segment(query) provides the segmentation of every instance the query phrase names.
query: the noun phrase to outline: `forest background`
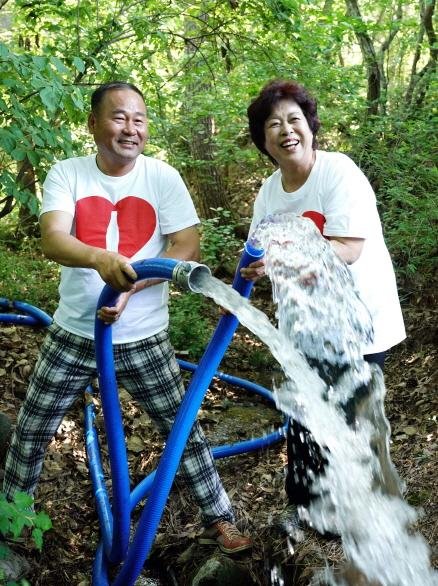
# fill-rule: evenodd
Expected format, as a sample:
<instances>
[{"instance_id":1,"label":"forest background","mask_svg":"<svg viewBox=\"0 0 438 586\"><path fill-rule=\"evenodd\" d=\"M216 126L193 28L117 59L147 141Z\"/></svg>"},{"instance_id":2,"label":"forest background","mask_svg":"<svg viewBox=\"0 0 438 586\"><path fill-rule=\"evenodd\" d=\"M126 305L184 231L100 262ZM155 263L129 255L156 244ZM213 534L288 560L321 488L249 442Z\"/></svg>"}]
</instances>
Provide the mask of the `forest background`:
<instances>
[{"instance_id":1,"label":"forest background","mask_svg":"<svg viewBox=\"0 0 438 586\"><path fill-rule=\"evenodd\" d=\"M273 171L271 163L252 146L247 127L246 107L270 78L292 78L304 84L317 99L322 126L319 139L321 149L344 151L362 168L374 187L387 243L393 259L404 309L430 306L436 301L437 223L437 120L436 113L438 48L435 29L435 0L148 0L0 0L0 297L28 301L52 314L57 302L58 267L40 256L37 217L41 199L41 185L49 168L56 160L93 152L94 143L85 128L90 94L101 82L118 79L136 83L145 93L150 121L150 138L145 153L168 161L183 174L202 220L203 261L225 280L231 277L247 234L254 198L264 178ZM211 331L212 312L198 296L174 294L171 299L173 344L194 359L199 358ZM253 368L264 368L269 362L262 350L253 347Z\"/></svg>"},{"instance_id":2,"label":"forest background","mask_svg":"<svg viewBox=\"0 0 438 586\"><path fill-rule=\"evenodd\" d=\"M113 79L130 80L145 92L150 120L150 139L146 153L166 160L183 174L202 218L206 221L205 261L215 263L235 253L234 237L244 239L255 195L264 177L272 172L272 165L250 143L245 110L265 82L276 77L294 78L304 84L317 98L322 126L320 137L321 148L340 150L350 155L368 176L376 192L386 239L395 263L400 284L410 294L413 283L427 284L436 267L436 167L433 160L437 145L436 102L438 49L434 24L435 0L250 0L182 1L82 0L68 1L0 0L0 211L2 243L20 253L35 233L43 179L49 167L58 159L91 152L94 146L85 126L90 94L99 83ZM50 311L57 296L38 300L35 293L21 290L7 257L0 267L0 279L17 285L17 290L6 290L15 298L25 295L29 301L40 301Z\"/></svg>"}]
</instances>

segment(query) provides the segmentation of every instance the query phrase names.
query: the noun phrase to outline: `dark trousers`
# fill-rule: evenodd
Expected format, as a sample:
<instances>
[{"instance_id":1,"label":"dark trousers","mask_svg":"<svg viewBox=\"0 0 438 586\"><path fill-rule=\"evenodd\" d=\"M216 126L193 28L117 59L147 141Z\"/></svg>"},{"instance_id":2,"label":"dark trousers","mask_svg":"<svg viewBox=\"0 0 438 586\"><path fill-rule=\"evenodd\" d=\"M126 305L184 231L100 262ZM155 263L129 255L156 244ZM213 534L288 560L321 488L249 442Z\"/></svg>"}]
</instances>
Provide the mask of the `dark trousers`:
<instances>
[{"instance_id":1,"label":"dark trousers","mask_svg":"<svg viewBox=\"0 0 438 586\"><path fill-rule=\"evenodd\" d=\"M314 479L323 472L327 461L322 455L319 445L315 441L310 431L291 417L288 424L287 441L287 451L288 461L285 487L288 498L290 504L301 505L307 507L313 499L318 497L311 490ZM335 367L331 365L309 361L309 364L317 369L322 379L329 384L334 384L348 367ZM356 390L353 399L343 406L346 413L347 422L351 424L354 420L356 400L367 394L368 388L364 386ZM364 355L364 361L376 364L383 370L386 352Z\"/></svg>"}]
</instances>

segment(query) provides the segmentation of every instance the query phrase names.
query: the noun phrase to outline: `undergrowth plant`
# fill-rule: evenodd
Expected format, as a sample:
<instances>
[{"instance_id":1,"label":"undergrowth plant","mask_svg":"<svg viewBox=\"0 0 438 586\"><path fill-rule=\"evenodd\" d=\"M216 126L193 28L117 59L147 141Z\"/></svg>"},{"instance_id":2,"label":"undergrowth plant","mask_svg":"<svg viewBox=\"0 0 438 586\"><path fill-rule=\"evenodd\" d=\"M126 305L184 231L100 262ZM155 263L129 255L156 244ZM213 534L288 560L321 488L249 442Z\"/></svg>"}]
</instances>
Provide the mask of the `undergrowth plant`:
<instances>
[{"instance_id":1,"label":"undergrowth plant","mask_svg":"<svg viewBox=\"0 0 438 586\"><path fill-rule=\"evenodd\" d=\"M207 303L212 303L198 294L173 290L170 295L169 311L170 315L170 336L172 344L177 351L187 352L191 359L198 359L203 353L212 333L211 321L207 313ZM201 230L201 260L213 272L223 263L234 257L242 243L234 235L235 225L231 218L231 212L222 208L214 208L216 216L202 221Z\"/></svg>"},{"instance_id":2,"label":"undergrowth plant","mask_svg":"<svg viewBox=\"0 0 438 586\"><path fill-rule=\"evenodd\" d=\"M236 223L233 221L231 211L220 208L212 208L216 215L212 218L202 220L201 229L201 259L213 272L224 262L235 256L242 243L236 238L235 233Z\"/></svg>"},{"instance_id":3,"label":"undergrowth plant","mask_svg":"<svg viewBox=\"0 0 438 586\"><path fill-rule=\"evenodd\" d=\"M353 146L353 157L359 164L371 182L375 190L386 241L393 260L399 281L411 281L414 276L417 282L430 280L436 272L438 249L438 214L436 208L436 188L438 176L437 167L432 154L438 148L437 135L431 118L424 114L418 113L406 119L394 114L384 119L377 119L357 133Z\"/></svg>"},{"instance_id":4,"label":"undergrowth plant","mask_svg":"<svg viewBox=\"0 0 438 586\"><path fill-rule=\"evenodd\" d=\"M43 540L43 534L53 526L50 517L44 512L40 512L36 513L33 508L33 497L25 493L19 492L16 493L12 502L8 501L4 493L0 493L0 533L4 539L8 539L12 543L21 536L25 528L29 528L35 546L38 550L42 550ZM18 582L7 581L4 570L0 569L0 584L8 586L26 586L30 583L23 579ZM0 559L7 558L10 550L9 546L3 541L0 540Z\"/></svg>"},{"instance_id":5,"label":"undergrowth plant","mask_svg":"<svg viewBox=\"0 0 438 586\"><path fill-rule=\"evenodd\" d=\"M205 306L206 302L205 298L198 294L173 290L170 295L169 309L170 317L170 324L169 333L171 342L177 353L187 353L190 359L198 359L202 354L211 335L211 328L208 320L205 314Z\"/></svg>"},{"instance_id":6,"label":"undergrowth plant","mask_svg":"<svg viewBox=\"0 0 438 586\"><path fill-rule=\"evenodd\" d=\"M25 301L40 308L50 314L56 309L58 297L59 265L44 258L41 251L40 239L31 237L20 239L14 238L14 223L17 219L13 213L10 217L2 219L0 226L0 296L12 300Z\"/></svg>"}]
</instances>

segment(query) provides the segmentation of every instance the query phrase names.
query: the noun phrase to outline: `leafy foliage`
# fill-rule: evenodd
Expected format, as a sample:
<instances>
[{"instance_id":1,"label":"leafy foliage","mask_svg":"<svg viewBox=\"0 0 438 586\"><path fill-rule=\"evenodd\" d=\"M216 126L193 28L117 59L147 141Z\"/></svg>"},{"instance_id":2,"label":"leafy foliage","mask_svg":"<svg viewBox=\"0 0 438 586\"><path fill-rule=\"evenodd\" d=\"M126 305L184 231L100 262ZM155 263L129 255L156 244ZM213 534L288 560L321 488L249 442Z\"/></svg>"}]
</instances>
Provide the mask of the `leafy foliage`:
<instances>
[{"instance_id":1,"label":"leafy foliage","mask_svg":"<svg viewBox=\"0 0 438 586\"><path fill-rule=\"evenodd\" d=\"M52 527L51 520L47 514L43 512L36 513L33 509L33 498L29 495L25 493L16 493L13 502L9 502L4 494L0 492L0 533L5 537L16 539L21 535L25 527L30 528L33 541L37 549L41 550L43 542L43 534ZM0 555L4 558L7 554L7 546L0 542Z\"/></svg>"},{"instance_id":2,"label":"leafy foliage","mask_svg":"<svg viewBox=\"0 0 438 586\"><path fill-rule=\"evenodd\" d=\"M48 168L53 162L56 156L71 156L73 152L70 128L63 119L77 120L79 112L83 111L83 100L81 91L64 80L71 73L57 56L35 55L11 51L4 43L0 43L0 119L2 123L0 129L0 151L2 155L0 162L0 198L12 196L22 205L27 206L33 214L37 214L39 205L35 184L20 180L20 170L25 162L32 166L41 182Z\"/></svg>"},{"instance_id":3,"label":"leafy foliage","mask_svg":"<svg viewBox=\"0 0 438 586\"><path fill-rule=\"evenodd\" d=\"M170 324L169 335L173 346L177 352L187 352L190 358L196 360L201 356L204 351L212 332L207 320L204 314L206 301L203 297L197 294L186 292L172 291L169 304Z\"/></svg>"},{"instance_id":4,"label":"leafy foliage","mask_svg":"<svg viewBox=\"0 0 438 586\"><path fill-rule=\"evenodd\" d=\"M202 220L201 254L202 262L208 266L213 272L225 261L235 256L236 252L242 244L235 236L235 224L230 211L220 208L213 209L215 215L213 218Z\"/></svg>"},{"instance_id":5,"label":"leafy foliage","mask_svg":"<svg viewBox=\"0 0 438 586\"><path fill-rule=\"evenodd\" d=\"M378 195L390 248L396 252L398 266L407 273L430 269L433 245L429 230L431 219L432 142L426 130L433 101L436 53L432 3L404 3L397 0L278 0L246 2L203 0L177 1L152 0L146 4L106 0L75 3L16 0L10 9L11 27L0 45L0 206L8 197L37 213L41 182L54 159L88 151L91 145L84 131L85 101L96 84L118 77L139 84L147 97L151 137L147 151L176 165L199 200L204 196L196 179L209 173L212 168L190 148L194 138L211 153L229 202L242 194L242 185L266 174L268 168L250 144L245 113L248 103L266 81L274 77L292 77L304 83L318 99L322 127L321 147L352 152L373 179L380 178ZM377 118L369 118L370 61L379 75ZM212 237L216 224L214 219L206 243L207 263L223 262L212 249L221 249ZM34 171L35 179L24 178L19 174L27 164ZM409 141L402 145L401 132L421 148L409 151ZM239 211L230 206L229 222L238 221ZM421 193L415 214L412 196ZM416 243L426 238L424 252L420 252ZM366 136L375 138L371 150Z\"/></svg>"},{"instance_id":6,"label":"leafy foliage","mask_svg":"<svg viewBox=\"0 0 438 586\"><path fill-rule=\"evenodd\" d=\"M365 125L355 138L353 146L353 156L364 170L375 188L387 241L399 274L408 277L418 272L426 279L433 275L438 253L438 217L433 195L437 182L437 171L432 154L437 148L437 136L431 120L424 117L411 117L403 120L395 116L384 120L375 120L372 125Z\"/></svg>"}]
</instances>

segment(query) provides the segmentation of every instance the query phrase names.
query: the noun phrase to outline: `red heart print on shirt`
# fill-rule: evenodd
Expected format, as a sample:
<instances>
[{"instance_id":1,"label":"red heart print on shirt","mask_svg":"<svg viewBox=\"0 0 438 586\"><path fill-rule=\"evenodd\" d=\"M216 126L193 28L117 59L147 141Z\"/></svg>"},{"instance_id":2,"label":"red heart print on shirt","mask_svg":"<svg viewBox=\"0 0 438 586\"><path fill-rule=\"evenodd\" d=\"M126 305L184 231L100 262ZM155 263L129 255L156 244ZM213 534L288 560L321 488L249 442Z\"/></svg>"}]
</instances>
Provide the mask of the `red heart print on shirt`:
<instances>
[{"instance_id":1,"label":"red heart print on shirt","mask_svg":"<svg viewBox=\"0 0 438 586\"><path fill-rule=\"evenodd\" d=\"M112 212L117 212L117 223L119 235L118 253L130 258L148 242L154 233L157 223L155 210L146 200L133 196L128 196L122 199L114 205L107 199L97 195L83 198L77 202L75 218L76 226L76 237L86 244L104 249L107 249L107 234Z\"/></svg>"},{"instance_id":2,"label":"red heart print on shirt","mask_svg":"<svg viewBox=\"0 0 438 586\"><path fill-rule=\"evenodd\" d=\"M307 217L313 221L321 233L322 234L323 234L323 230L326 219L324 215L319 212L311 210L307 211L302 214L303 217Z\"/></svg>"}]
</instances>

